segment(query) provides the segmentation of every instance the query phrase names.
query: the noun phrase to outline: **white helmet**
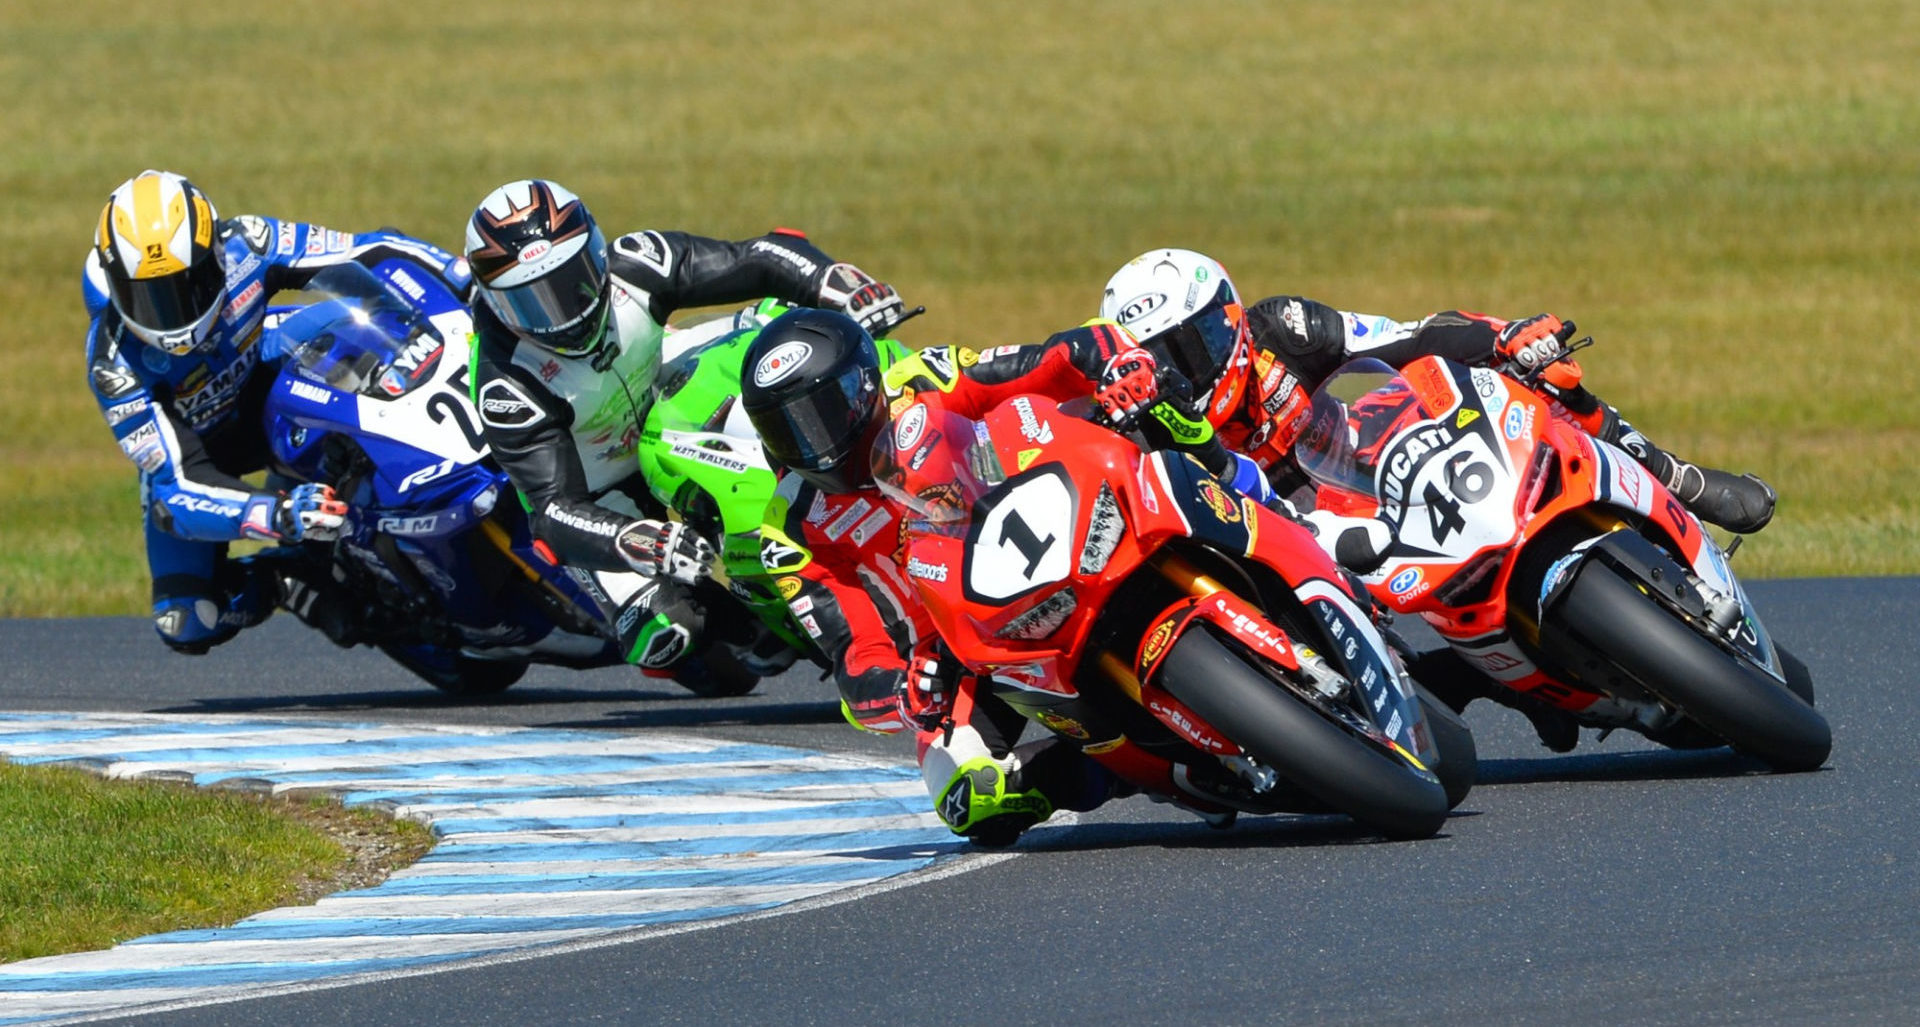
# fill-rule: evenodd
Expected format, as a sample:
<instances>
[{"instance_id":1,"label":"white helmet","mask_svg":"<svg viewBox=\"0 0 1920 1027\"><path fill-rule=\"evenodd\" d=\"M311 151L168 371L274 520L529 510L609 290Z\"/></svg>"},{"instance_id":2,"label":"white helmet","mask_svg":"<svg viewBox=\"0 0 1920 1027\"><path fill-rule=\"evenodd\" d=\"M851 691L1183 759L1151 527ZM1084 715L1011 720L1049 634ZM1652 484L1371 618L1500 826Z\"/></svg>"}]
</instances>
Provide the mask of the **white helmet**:
<instances>
[{"instance_id":1,"label":"white helmet","mask_svg":"<svg viewBox=\"0 0 1920 1027\"><path fill-rule=\"evenodd\" d=\"M1135 258L1117 271L1106 285L1099 316L1125 326L1145 347L1186 376L1208 404L1210 419L1221 422L1231 415L1245 386L1248 364L1248 332L1244 307L1227 271L1213 258L1185 249L1155 249Z\"/></svg>"}]
</instances>

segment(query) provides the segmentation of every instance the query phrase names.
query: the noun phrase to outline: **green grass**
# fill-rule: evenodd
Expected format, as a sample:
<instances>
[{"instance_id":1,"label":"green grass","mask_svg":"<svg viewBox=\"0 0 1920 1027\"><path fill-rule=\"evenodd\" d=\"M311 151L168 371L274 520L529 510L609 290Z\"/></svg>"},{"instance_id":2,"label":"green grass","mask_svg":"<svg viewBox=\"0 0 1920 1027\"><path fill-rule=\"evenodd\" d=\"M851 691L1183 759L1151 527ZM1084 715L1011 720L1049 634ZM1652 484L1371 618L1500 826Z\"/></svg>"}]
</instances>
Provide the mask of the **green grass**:
<instances>
[{"instance_id":1,"label":"green grass","mask_svg":"<svg viewBox=\"0 0 1920 1027\"><path fill-rule=\"evenodd\" d=\"M1453 305L1510 315L1552 309L1597 335L1588 380L1657 440L1688 457L1767 475L1784 496L1776 524L1741 550L1749 576L1920 572L1912 471L1920 456L1915 287L1920 243L1920 7L1904 0L1632 2L1509 0L1470 5L1422 2L1018 3L582 3L531 8L496 2L119 5L96 0L34 6L6 0L0 79L10 99L0 171L0 301L11 316L0 341L0 615L133 612L145 591L130 470L112 447L83 387L77 272L98 209L111 186L147 165L190 173L228 214L253 210L350 229L394 223L451 247L477 198L509 177L550 175L578 190L612 231L658 226L740 238L779 224L805 227L825 249L879 272L931 313L906 330L911 341L1027 342L1090 315L1113 268L1149 246L1188 245L1223 259L1248 293L1299 292L1348 309L1410 317Z\"/></svg>"},{"instance_id":2,"label":"green grass","mask_svg":"<svg viewBox=\"0 0 1920 1027\"><path fill-rule=\"evenodd\" d=\"M173 783L111 781L74 769L0 763L0 962L68 952L102 949L129 938L175 929L224 925L261 910L318 897L359 863L333 835L380 836L389 866L411 863L431 842L426 828L366 810L348 811L331 802L266 802L239 794L202 791Z\"/></svg>"}]
</instances>

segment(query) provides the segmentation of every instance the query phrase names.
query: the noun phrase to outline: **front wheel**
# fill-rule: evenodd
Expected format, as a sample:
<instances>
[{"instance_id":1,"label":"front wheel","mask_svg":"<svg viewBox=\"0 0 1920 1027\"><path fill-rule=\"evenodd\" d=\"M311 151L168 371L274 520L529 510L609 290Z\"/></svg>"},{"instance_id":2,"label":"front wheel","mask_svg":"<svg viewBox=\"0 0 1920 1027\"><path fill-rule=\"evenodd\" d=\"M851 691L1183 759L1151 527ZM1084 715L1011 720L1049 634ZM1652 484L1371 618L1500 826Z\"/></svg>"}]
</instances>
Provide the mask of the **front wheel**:
<instances>
[{"instance_id":1,"label":"front wheel","mask_svg":"<svg viewBox=\"0 0 1920 1027\"><path fill-rule=\"evenodd\" d=\"M1182 634L1161 666L1160 685L1260 761L1325 804L1395 839L1425 838L1437 833L1447 817L1449 795L1439 781L1376 749L1283 690L1202 626Z\"/></svg>"},{"instance_id":2,"label":"front wheel","mask_svg":"<svg viewBox=\"0 0 1920 1027\"><path fill-rule=\"evenodd\" d=\"M1438 766L1434 770L1445 791L1449 810L1457 808L1467 795L1477 779L1477 746L1470 729L1461 716L1416 682L1414 687L1440 759Z\"/></svg>"},{"instance_id":3,"label":"front wheel","mask_svg":"<svg viewBox=\"0 0 1920 1027\"><path fill-rule=\"evenodd\" d=\"M1586 640L1612 665L1738 751L1759 758L1780 772L1818 769L1831 753L1831 734L1828 722L1795 692L1812 693L1803 665L1788 671L1803 688L1791 689L1712 643L1606 565L1590 561L1548 615L1559 620L1560 629Z\"/></svg>"}]
</instances>

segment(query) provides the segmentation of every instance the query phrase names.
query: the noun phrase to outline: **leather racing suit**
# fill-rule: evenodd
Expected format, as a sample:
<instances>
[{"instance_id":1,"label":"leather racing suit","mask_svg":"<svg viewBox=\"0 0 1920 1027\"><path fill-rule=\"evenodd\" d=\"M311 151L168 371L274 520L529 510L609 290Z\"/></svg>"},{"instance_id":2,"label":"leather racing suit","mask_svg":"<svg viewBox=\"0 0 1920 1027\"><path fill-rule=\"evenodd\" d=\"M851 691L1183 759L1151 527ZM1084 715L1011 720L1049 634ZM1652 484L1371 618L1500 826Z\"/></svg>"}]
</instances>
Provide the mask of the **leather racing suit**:
<instances>
[{"instance_id":1,"label":"leather racing suit","mask_svg":"<svg viewBox=\"0 0 1920 1027\"><path fill-rule=\"evenodd\" d=\"M784 229L738 243L673 231L639 231L619 237L609 244L607 338L590 356L568 357L518 337L483 302L471 304L476 331L474 397L493 456L521 493L538 543L598 600L629 661L651 672L663 672L705 646L705 607L722 599L720 586L705 581L696 589L634 572L615 541L637 518L665 516L643 479L636 452L659 367L666 321L677 310L775 297L799 305L817 305L832 260L799 234ZM725 630L750 631L743 623Z\"/></svg>"},{"instance_id":2,"label":"leather racing suit","mask_svg":"<svg viewBox=\"0 0 1920 1027\"><path fill-rule=\"evenodd\" d=\"M218 243L225 272L226 299L204 346L182 357L147 345L126 329L108 296L107 279L96 254L89 253L83 272L83 296L90 318L86 344L90 387L120 448L139 470L155 624L162 641L178 652L201 653L268 617L282 599L281 571L270 557L227 558L228 543L242 539L272 539L276 493L244 482L240 477L267 468L270 453L262 418L263 403L280 367L279 355L262 352L262 329L270 297L280 291L300 288L321 269L350 260L371 266L396 258L444 279L464 296L471 282L464 260L425 242L388 230L354 234L264 216L244 215L219 222Z\"/></svg>"},{"instance_id":3,"label":"leather racing suit","mask_svg":"<svg viewBox=\"0 0 1920 1027\"><path fill-rule=\"evenodd\" d=\"M802 629L817 645L831 667L848 720L861 728L889 733L911 727L901 714L899 699L914 652L934 636L935 628L905 575L903 518L897 505L874 488L846 494L827 494L795 474L784 474L769 506L762 532L762 563ZM976 419L1005 399L1028 392L1062 400L1091 395L1109 358L1136 343L1123 328L1103 321L1058 333L1039 346L1002 346L982 352L951 346L932 347L897 359L883 377L897 412L915 392L940 391L944 409ZM1009 764L1007 791L1037 790L1052 809L1090 810L1124 790L1117 776L1052 734L1014 749L1026 719L984 687L974 691L971 709L956 705L952 732L919 730L916 745L923 777L938 810L944 807L964 765L983 756ZM950 827L961 827L942 810Z\"/></svg>"}]
</instances>

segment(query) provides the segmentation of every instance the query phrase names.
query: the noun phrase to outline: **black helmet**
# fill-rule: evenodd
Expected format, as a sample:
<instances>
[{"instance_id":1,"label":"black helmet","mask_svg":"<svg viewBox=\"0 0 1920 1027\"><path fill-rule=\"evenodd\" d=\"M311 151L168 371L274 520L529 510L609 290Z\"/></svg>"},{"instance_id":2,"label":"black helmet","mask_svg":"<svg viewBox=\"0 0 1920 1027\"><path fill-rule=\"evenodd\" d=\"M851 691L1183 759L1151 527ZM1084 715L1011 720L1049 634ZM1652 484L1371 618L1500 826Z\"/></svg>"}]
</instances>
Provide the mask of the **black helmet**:
<instances>
[{"instance_id":1,"label":"black helmet","mask_svg":"<svg viewBox=\"0 0 1920 1027\"><path fill-rule=\"evenodd\" d=\"M472 266L477 292L501 322L518 335L565 357L590 356L604 339L607 314L608 259L603 235L580 198L558 184L542 180L521 180L499 187L486 197L472 215L466 232L465 255Z\"/></svg>"},{"instance_id":2,"label":"black helmet","mask_svg":"<svg viewBox=\"0 0 1920 1027\"><path fill-rule=\"evenodd\" d=\"M792 469L825 492L849 492L872 486L869 452L873 441L886 424L887 412L877 349L870 335L855 320L837 311L802 308L785 313L763 328L747 350L743 365L742 401L770 460Z\"/></svg>"}]
</instances>

